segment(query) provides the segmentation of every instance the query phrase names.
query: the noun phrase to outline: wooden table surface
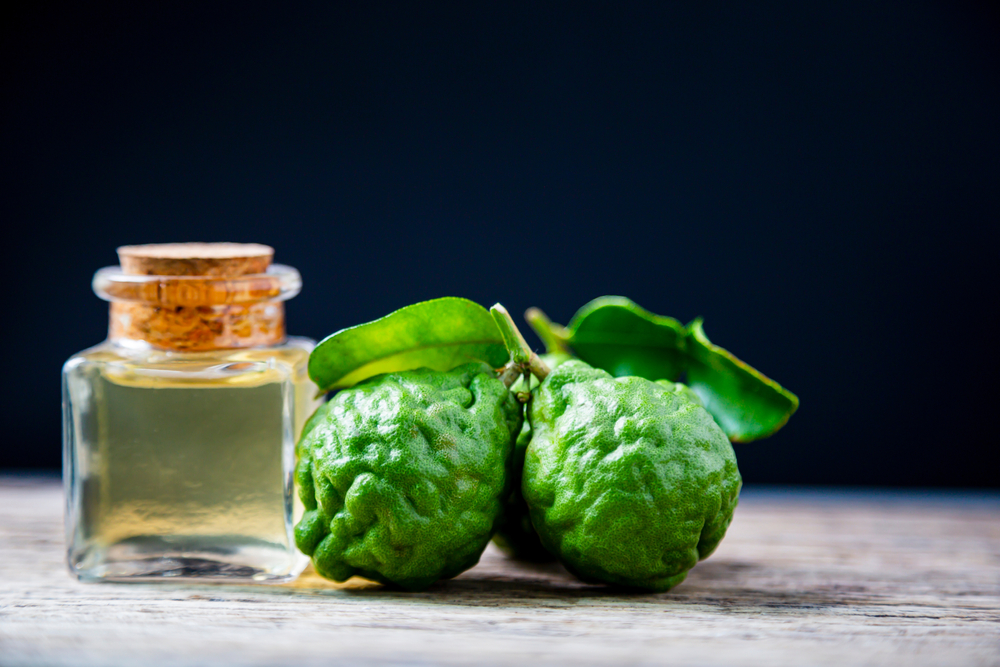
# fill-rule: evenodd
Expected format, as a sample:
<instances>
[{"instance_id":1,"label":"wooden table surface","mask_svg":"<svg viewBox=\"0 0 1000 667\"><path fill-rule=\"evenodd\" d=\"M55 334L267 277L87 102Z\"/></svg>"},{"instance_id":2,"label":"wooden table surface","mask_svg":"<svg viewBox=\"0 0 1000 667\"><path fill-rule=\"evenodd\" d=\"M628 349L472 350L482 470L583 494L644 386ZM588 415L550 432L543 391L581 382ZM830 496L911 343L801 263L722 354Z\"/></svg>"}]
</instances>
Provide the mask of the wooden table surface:
<instances>
[{"instance_id":1,"label":"wooden table surface","mask_svg":"<svg viewBox=\"0 0 1000 667\"><path fill-rule=\"evenodd\" d=\"M697 566L682 585L663 595L635 595L578 582L558 566L527 566L511 562L490 547L477 567L422 594L396 592L355 579L340 587L308 573L290 586L83 584L72 579L64 566L61 488L53 478L0 477L0 663L4 665L139 665L238 664L242 665L437 664L544 665L548 664L795 665L1000 665L1000 494L746 488L730 532L714 556Z\"/></svg>"}]
</instances>

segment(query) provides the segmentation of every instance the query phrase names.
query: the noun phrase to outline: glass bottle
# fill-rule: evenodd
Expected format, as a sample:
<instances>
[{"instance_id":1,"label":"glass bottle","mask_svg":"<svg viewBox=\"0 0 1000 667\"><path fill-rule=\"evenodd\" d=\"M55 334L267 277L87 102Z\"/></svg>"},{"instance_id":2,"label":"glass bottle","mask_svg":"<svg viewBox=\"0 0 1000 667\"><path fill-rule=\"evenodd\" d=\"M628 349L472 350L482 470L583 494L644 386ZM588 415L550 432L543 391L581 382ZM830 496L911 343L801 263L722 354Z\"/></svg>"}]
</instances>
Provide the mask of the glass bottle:
<instances>
[{"instance_id":1,"label":"glass bottle","mask_svg":"<svg viewBox=\"0 0 1000 667\"><path fill-rule=\"evenodd\" d=\"M301 511L293 490L294 444L306 419L317 406L316 389L307 376L307 361L314 341L285 336L283 301L296 296L302 283L294 268L271 264L272 249L254 244L171 244L119 248L120 266L97 271L92 284L97 295L110 302L109 339L68 359L63 370L64 454L67 552L70 571L82 580L217 580L286 581L299 575L307 561L295 548L292 528Z\"/></svg>"}]
</instances>

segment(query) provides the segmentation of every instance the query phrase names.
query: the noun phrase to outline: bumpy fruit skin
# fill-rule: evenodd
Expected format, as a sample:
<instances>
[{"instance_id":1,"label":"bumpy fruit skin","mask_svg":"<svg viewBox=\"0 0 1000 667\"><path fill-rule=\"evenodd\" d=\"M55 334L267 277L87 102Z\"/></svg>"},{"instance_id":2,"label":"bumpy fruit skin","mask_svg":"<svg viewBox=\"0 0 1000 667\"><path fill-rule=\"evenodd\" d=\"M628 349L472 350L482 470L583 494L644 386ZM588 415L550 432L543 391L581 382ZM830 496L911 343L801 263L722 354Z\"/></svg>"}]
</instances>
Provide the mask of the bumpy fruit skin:
<instances>
[{"instance_id":1,"label":"bumpy fruit skin","mask_svg":"<svg viewBox=\"0 0 1000 667\"><path fill-rule=\"evenodd\" d=\"M311 557L318 574L342 582L355 574L410 590L422 590L441 578L450 578L476 564L490 538L509 489L509 472L514 442L522 424L522 407L486 364L467 364L445 373L425 369L380 375L338 393L309 420L299 443L296 482L307 511L295 529L297 547Z\"/></svg>"},{"instance_id":2,"label":"bumpy fruit skin","mask_svg":"<svg viewBox=\"0 0 1000 667\"><path fill-rule=\"evenodd\" d=\"M533 523L545 547L557 556L569 570L585 581L608 583L654 591L665 591L682 582L690 568L715 550L730 523L741 486L735 455L724 433L687 387L667 381L654 382L636 377L615 378L578 360L558 366L540 385L528 411L533 434L526 453L522 485Z\"/></svg>"}]
</instances>

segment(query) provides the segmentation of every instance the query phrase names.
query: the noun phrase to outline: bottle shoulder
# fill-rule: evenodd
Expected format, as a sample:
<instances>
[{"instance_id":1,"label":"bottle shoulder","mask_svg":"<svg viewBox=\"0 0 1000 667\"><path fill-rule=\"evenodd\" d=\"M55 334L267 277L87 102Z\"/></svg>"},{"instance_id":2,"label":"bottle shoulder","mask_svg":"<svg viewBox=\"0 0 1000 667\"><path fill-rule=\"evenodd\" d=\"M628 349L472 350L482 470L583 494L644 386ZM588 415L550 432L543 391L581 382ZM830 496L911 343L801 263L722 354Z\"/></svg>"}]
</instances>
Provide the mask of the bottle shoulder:
<instances>
[{"instance_id":1,"label":"bottle shoulder","mask_svg":"<svg viewBox=\"0 0 1000 667\"><path fill-rule=\"evenodd\" d=\"M285 342L273 346L194 352L155 349L148 347L133 347L106 341L73 355L63 366L63 376L96 371L118 382L145 384L149 382L162 386L173 382L238 384L268 382L284 379L298 381L305 377L308 359L314 344L309 338L289 337Z\"/></svg>"},{"instance_id":2,"label":"bottle shoulder","mask_svg":"<svg viewBox=\"0 0 1000 667\"><path fill-rule=\"evenodd\" d=\"M144 346L125 345L107 340L78 352L69 358L66 363L78 363L82 361L168 364L172 363L183 364L229 360L265 360L271 357L276 357L283 360L297 360L308 356L315 347L315 341L305 337L289 337L279 345L190 352L181 350L165 350Z\"/></svg>"},{"instance_id":3,"label":"bottle shoulder","mask_svg":"<svg viewBox=\"0 0 1000 667\"><path fill-rule=\"evenodd\" d=\"M91 365L98 363L115 355L114 346L106 340L98 344L80 351L72 355L64 362L62 371L64 375L82 366Z\"/></svg>"}]
</instances>

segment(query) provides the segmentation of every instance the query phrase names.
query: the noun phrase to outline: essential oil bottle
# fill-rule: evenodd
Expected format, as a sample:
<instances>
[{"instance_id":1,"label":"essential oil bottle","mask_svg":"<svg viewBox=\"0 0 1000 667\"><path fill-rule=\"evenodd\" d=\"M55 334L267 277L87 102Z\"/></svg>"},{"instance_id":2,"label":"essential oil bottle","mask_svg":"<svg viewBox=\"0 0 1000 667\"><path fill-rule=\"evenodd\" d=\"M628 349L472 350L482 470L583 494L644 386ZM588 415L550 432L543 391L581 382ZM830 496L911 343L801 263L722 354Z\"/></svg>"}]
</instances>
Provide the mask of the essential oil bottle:
<instances>
[{"instance_id":1,"label":"essential oil bottle","mask_svg":"<svg viewBox=\"0 0 1000 667\"><path fill-rule=\"evenodd\" d=\"M300 275L291 267L271 264L273 249L255 244L171 244L119 247L120 266L98 270L92 284L98 296L110 302L109 339L68 359L63 369L64 471L68 565L80 580L217 580L284 581L296 577L308 561L295 549L292 529L300 511L293 490L294 444L306 419L318 404L305 367L314 341L285 336L284 303L300 291Z\"/></svg>"}]
</instances>

